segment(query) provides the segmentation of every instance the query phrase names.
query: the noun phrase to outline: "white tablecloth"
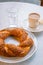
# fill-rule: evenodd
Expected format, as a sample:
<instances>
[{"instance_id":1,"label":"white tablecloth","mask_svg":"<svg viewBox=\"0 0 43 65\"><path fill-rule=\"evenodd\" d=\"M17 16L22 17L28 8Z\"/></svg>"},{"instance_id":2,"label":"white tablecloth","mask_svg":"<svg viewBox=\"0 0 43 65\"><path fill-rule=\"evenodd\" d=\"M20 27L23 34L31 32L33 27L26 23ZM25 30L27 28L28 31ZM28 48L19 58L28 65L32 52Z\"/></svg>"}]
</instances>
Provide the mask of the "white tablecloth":
<instances>
[{"instance_id":1,"label":"white tablecloth","mask_svg":"<svg viewBox=\"0 0 43 65\"><path fill-rule=\"evenodd\" d=\"M4 2L6 3L0 3L0 28L2 28L8 26L9 26L10 23L9 22L8 14L7 10L10 8L12 8L12 7L17 9L19 13L18 18L18 22L20 22L20 24L18 26L20 25L22 28L22 21L26 19L27 18L29 13L34 12L36 12L40 14L42 20L43 18L43 7L32 4L26 3L12 2L6 2L8 3ZM42 65L43 63L43 32L37 32L39 33L34 33L38 41L38 48L36 53L29 59L23 62L15 64L9 64L0 62L0 65ZM23 25L26 26L25 23L25 21Z\"/></svg>"}]
</instances>

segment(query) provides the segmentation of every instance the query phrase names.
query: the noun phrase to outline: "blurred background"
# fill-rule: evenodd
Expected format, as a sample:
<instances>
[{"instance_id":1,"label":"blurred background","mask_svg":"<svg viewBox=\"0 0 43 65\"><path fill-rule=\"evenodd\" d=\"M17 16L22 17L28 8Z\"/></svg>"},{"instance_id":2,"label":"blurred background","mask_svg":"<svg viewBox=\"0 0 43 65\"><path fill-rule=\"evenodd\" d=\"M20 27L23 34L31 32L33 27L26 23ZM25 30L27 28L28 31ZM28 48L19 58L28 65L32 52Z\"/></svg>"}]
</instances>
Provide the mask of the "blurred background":
<instances>
[{"instance_id":1,"label":"blurred background","mask_svg":"<svg viewBox=\"0 0 43 65\"><path fill-rule=\"evenodd\" d=\"M41 5L41 1L43 1L43 0L0 0L0 2L8 2L12 1L17 2L22 2L31 3L39 5Z\"/></svg>"}]
</instances>

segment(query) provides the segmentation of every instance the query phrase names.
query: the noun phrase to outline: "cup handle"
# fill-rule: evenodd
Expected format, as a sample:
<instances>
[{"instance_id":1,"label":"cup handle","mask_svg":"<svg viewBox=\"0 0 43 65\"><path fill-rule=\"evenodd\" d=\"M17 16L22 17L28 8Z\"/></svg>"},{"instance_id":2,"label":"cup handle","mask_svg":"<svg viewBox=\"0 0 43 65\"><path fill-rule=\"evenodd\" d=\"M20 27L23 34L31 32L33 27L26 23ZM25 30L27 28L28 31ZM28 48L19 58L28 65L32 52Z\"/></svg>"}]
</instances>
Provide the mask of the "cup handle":
<instances>
[{"instance_id":1,"label":"cup handle","mask_svg":"<svg viewBox=\"0 0 43 65\"><path fill-rule=\"evenodd\" d=\"M43 24L43 20L39 20L39 24Z\"/></svg>"}]
</instances>

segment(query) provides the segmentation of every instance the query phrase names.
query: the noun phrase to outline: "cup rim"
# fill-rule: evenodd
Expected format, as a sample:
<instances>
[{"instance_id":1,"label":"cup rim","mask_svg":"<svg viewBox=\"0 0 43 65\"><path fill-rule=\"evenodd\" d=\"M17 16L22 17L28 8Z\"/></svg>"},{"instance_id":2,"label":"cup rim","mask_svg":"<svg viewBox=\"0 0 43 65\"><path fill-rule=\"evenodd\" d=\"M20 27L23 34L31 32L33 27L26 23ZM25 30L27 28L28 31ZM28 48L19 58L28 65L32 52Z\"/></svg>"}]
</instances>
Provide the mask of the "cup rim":
<instances>
[{"instance_id":1,"label":"cup rim","mask_svg":"<svg viewBox=\"0 0 43 65\"><path fill-rule=\"evenodd\" d=\"M29 19L32 14L33 16L33 14L38 16L38 18L40 18L40 14L36 13L30 13L29 15Z\"/></svg>"}]
</instances>

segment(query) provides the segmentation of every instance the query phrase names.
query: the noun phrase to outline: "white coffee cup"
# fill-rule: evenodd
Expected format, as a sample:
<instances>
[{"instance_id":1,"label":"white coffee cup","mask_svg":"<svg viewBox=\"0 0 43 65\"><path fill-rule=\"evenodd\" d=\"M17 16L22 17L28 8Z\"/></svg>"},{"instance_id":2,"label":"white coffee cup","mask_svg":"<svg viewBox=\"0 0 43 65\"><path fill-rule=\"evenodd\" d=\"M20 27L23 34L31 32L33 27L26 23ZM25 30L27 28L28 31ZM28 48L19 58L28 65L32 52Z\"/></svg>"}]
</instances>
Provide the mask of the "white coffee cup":
<instances>
[{"instance_id":1,"label":"white coffee cup","mask_svg":"<svg viewBox=\"0 0 43 65\"><path fill-rule=\"evenodd\" d=\"M32 27L33 28L38 26L39 24L40 15L37 13L30 13L29 16L29 27Z\"/></svg>"}]
</instances>

